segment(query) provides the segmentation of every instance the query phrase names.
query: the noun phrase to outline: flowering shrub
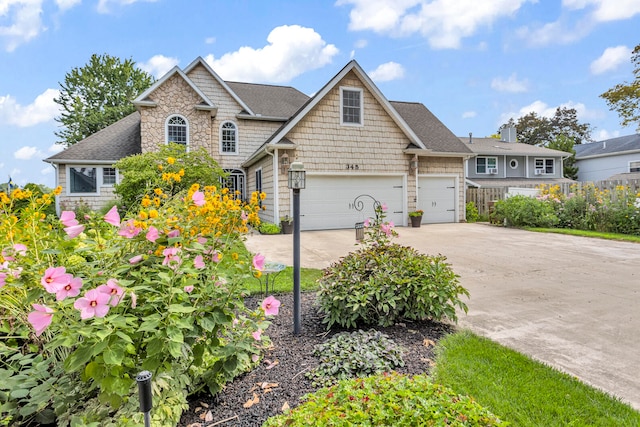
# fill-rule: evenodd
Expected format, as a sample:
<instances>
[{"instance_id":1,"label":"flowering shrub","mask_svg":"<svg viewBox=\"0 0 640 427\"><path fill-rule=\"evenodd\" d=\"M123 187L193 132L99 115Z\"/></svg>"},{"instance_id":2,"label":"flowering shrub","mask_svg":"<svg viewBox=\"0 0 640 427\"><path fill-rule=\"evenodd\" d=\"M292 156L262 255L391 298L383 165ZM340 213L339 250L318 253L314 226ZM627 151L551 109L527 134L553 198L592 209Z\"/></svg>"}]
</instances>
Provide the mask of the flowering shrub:
<instances>
[{"instance_id":1,"label":"flowering shrub","mask_svg":"<svg viewBox=\"0 0 640 427\"><path fill-rule=\"evenodd\" d=\"M554 227L559 221L554 208L548 201L522 195L516 195L503 200L500 200L495 203L495 209L493 213L494 220L499 223L505 223L509 226L520 227Z\"/></svg>"},{"instance_id":2,"label":"flowering shrub","mask_svg":"<svg viewBox=\"0 0 640 427\"><path fill-rule=\"evenodd\" d=\"M155 203L148 195L136 215L121 219L115 206L106 215L90 214L81 218L66 210L59 219L41 213L52 201L54 193L37 197L19 190L0 194L0 358L4 361L0 368L0 422L50 422L57 418L58 425L83 425L120 426L141 425L135 377L140 370L152 371L154 400L152 425L175 425L186 406L186 395L205 387L215 394L227 381L256 364L268 340L263 333L269 324L265 316L277 314L279 302L269 296L257 310L248 310L243 303L243 279L260 274L265 259L257 255L252 259L236 251L237 243L250 222L257 225L260 194L254 194L246 205L222 189L193 185L185 192L165 198L161 190L155 194L162 201ZM18 215L12 210L17 200L30 200Z\"/></svg>"},{"instance_id":3,"label":"flowering shrub","mask_svg":"<svg viewBox=\"0 0 640 427\"><path fill-rule=\"evenodd\" d=\"M291 426L349 426L353 425L380 426L463 426L476 427L503 426L508 425L469 397L460 395L445 387L434 383L425 375L408 376L392 373L351 380L344 380L329 388L324 388L312 394L306 395L302 404L285 414L269 418L262 427Z\"/></svg>"},{"instance_id":4,"label":"flowering shrub","mask_svg":"<svg viewBox=\"0 0 640 427\"><path fill-rule=\"evenodd\" d=\"M365 221L365 238L361 243L361 248L347 255L324 270L323 275L319 281L319 289L317 296L320 311L324 316L323 320L329 328L335 324L349 328L365 325L388 326L403 318L415 320L442 320L446 318L457 320L456 307L467 310L459 296L469 294L458 282L458 277L446 262L446 257L424 255L412 248L391 243L391 239L397 235L392 224L384 221L384 205L376 209L376 218Z\"/></svg>"}]
</instances>

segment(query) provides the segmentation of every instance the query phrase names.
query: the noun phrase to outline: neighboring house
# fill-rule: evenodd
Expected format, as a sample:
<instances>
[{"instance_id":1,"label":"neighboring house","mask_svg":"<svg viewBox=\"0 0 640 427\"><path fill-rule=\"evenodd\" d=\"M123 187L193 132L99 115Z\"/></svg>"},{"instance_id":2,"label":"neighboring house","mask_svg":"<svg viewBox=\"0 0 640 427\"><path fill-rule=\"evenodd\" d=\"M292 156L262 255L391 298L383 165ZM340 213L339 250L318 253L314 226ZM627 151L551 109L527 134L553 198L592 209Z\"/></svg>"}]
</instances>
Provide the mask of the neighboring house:
<instances>
[{"instance_id":1,"label":"neighboring house","mask_svg":"<svg viewBox=\"0 0 640 427\"><path fill-rule=\"evenodd\" d=\"M523 143L513 142L515 138L478 138L470 136L459 138L476 156L466 161L467 184L471 187L523 187L542 184L555 184L573 181L563 177L563 159L570 155L565 152Z\"/></svg>"},{"instance_id":2,"label":"neighboring house","mask_svg":"<svg viewBox=\"0 0 640 427\"><path fill-rule=\"evenodd\" d=\"M588 181L597 181L613 179L630 179L637 178L640 168L640 134L635 134L586 144L575 145L574 148L576 152L576 164L578 167L578 180L583 182Z\"/></svg>"},{"instance_id":3,"label":"neighboring house","mask_svg":"<svg viewBox=\"0 0 640 427\"><path fill-rule=\"evenodd\" d=\"M292 201L287 184L287 171L293 160L302 162L307 172L306 188L301 191L301 226L302 230L349 228L373 214L373 199L387 204L387 219L398 225L407 225L409 211L420 209L425 211L423 222L457 222L465 219L464 204L465 161L473 155L472 151L454 135L423 104L388 101L356 61L351 61L311 98L291 87L223 81L201 57L182 70L176 66L133 101L138 111L46 160L57 168L57 183L64 188L58 202L68 208L80 200L95 207L112 196L111 186L119 177L112 164L122 157L138 152L154 151L169 141L185 144L188 149L205 148L230 175L225 184L247 197L252 191L264 191L267 195L261 217L263 221L278 222L281 217L292 214Z\"/></svg>"}]
</instances>

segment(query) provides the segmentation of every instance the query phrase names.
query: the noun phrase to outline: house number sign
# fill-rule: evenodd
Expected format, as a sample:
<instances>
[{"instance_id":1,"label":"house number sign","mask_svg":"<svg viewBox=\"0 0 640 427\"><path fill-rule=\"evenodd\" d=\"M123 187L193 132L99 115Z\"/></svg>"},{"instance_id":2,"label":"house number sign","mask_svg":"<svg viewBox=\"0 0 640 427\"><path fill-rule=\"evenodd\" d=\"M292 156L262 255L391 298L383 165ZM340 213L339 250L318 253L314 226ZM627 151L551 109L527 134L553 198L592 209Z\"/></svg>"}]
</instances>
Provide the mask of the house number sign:
<instances>
[{"instance_id":1,"label":"house number sign","mask_svg":"<svg viewBox=\"0 0 640 427\"><path fill-rule=\"evenodd\" d=\"M358 164L346 164L346 170L359 170L360 168Z\"/></svg>"}]
</instances>

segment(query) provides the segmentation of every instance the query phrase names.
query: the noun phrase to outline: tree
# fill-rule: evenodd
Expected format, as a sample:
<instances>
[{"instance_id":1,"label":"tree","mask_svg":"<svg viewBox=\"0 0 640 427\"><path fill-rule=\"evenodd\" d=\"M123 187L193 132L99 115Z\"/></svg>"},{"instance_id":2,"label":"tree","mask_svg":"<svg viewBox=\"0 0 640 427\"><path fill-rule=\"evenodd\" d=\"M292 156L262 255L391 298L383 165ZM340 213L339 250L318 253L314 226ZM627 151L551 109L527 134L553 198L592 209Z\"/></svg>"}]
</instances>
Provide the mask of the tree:
<instances>
[{"instance_id":1,"label":"tree","mask_svg":"<svg viewBox=\"0 0 640 427\"><path fill-rule=\"evenodd\" d=\"M68 147L135 111L132 100L153 83L154 79L151 75L135 67L135 62L129 58L123 62L118 58L107 55L99 55L93 54L88 64L81 68L75 68L65 75L64 84L60 83L60 96L53 100L62 108L62 115L54 119L63 125L63 130L54 133L59 139L57 143Z\"/></svg>"},{"instance_id":2,"label":"tree","mask_svg":"<svg viewBox=\"0 0 640 427\"><path fill-rule=\"evenodd\" d=\"M556 139L550 142L547 146L548 148L570 153L571 155L563 160L563 176L573 180L577 180L578 172L578 168L576 165L575 155L576 153L574 147L575 143L574 140L561 133Z\"/></svg>"},{"instance_id":3,"label":"tree","mask_svg":"<svg viewBox=\"0 0 640 427\"><path fill-rule=\"evenodd\" d=\"M609 106L610 110L617 112L621 119L621 126L628 126L636 123L636 132L640 132L640 43L634 49L632 53L631 60L635 67L633 73L635 77L634 82L619 84L599 96L606 101Z\"/></svg>"},{"instance_id":4,"label":"tree","mask_svg":"<svg viewBox=\"0 0 640 427\"><path fill-rule=\"evenodd\" d=\"M164 195L171 196L189 188L192 184L197 183L203 186L211 185L220 186L220 178L226 175L214 159L203 149L187 151L183 145L171 143L162 146L158 152L149 152L126 157L118 161L115 165L122 179L120 183L115 185L115 192L120 199L121 204L128 209L137 207L145 196L155 197ZM158 195L156 188L162 190Z\"/></svg>"},{"instance_id":5,"label":"tree","mask_svg":"<svg viewBox=\"0 0 640 427\"><path fill-rule=\"evenodd\" d=\"M575 144L581 144L585 142L591 141L591 125L587 123L578 123L577 112L574 108L558 107L555 112L554 116L551 118L540 116L535 112L531 112L521 117L516 121L512 118L504 125L500 129L510 125L516 127L517 141L527 144L546 147L553 141L555 141L560 135L564 135L574 141Z\"/></svg>"}]
</instances>

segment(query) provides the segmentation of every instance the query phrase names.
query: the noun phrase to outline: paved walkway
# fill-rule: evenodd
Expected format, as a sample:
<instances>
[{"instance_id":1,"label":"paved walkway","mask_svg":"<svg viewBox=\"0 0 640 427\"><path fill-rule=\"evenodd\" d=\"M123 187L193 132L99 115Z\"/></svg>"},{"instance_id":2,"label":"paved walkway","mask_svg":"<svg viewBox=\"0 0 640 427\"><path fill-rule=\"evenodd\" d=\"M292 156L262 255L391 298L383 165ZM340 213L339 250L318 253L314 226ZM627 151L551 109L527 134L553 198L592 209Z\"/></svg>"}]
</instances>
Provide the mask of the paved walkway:
<instances>
[{"instance_id":1,"label":"paved walkway","mask_svg":"<svg viewBox=\"0 0 640 427\"><path fill-rule=\"evenodd\" d=\"M425 254L444 254L460 278L461 284L470 291L471 297L467 302L470 312L459 314L459 324L575 376L583 381L619 397L640 410L640 376L637 369L640 364L640 244L629 243L562 235L537 233L480 224L438 224L412 228L397 228L400 235L396 242L414 247ZM323 268L355 249L355 230L350 230L305 232L301 233L301 266ZM247 241L248 249L265 255L268 260L292 265L292 235L261 236L252 234Z\"/></svg>"}]
</instances>

